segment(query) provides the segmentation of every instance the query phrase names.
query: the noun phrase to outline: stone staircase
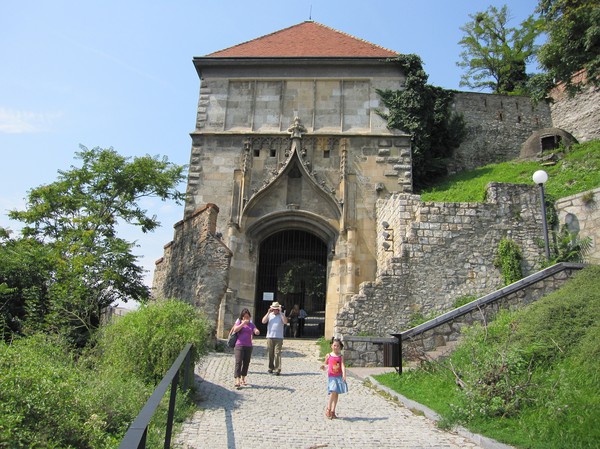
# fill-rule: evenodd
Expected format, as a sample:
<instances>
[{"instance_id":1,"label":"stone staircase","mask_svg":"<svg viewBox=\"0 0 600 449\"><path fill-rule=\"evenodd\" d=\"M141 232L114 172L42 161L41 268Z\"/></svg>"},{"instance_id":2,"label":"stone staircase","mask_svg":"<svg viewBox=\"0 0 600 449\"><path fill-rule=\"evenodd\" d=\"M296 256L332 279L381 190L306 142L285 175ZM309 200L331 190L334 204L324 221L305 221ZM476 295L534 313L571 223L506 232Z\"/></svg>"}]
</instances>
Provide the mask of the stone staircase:
<instances>
[{"instance_id":1,"label":"stone staircase","mask_svg":"<svg viewBox=\"0 0 600 449\"><path fill-rule=\"evenodd\" d=\"M426 362L441 361L450 356L452 353L460 343L461 339L444 342L446 344L438 346L434 349L429 351L419 351L419 354L415 353L413 356L404 367L406 369L413 369Z\"/></svg>"},{"instance_id":2,"label":"stone staircase","mask_svg":"<svg viewBox=\"0 0 600 449\"><path fill-rule=\"evenodd\" d=\"M393 345L400 345L399 351L404 361L414 361L417 365L425 361L438 360L453 351L461 336L461 329L477 322L483 324L491 321L499 310L504 308L514 310L525 306L558 289L578 271L584 268L584 264L562 262L551 266L509 285L403 332L390 334L392 337L368 337L348 335L344 337L344 354L348 365L356 367L387 366L397 367L398 361L388 355L394 352ZM394 363L389 364L393 359Z\"/></svg>"}]
</instances>

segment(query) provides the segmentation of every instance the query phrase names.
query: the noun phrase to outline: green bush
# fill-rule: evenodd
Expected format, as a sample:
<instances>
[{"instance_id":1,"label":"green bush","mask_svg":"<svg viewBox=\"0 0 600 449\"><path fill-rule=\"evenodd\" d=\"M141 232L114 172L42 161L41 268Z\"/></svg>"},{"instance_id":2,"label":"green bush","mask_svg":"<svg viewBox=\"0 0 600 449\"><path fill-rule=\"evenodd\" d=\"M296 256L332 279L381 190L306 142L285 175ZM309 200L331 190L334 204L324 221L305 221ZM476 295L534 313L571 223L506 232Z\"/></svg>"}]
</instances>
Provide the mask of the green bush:
<instances>
[{"instance_id":1,"label":"green bush","mask_svg":"<svg viewBox=\"0 0 600 449\"><path fill-rule=\"evenodd\" d=\"M16 339L10 344L0 343L0 350L3 354L0 358L0 447L13 449L34 447L51 448L73 447L86 449L110 447L113 440L102 428L104 424L102 419L93 410L93 398L87 394L85 386L87 379L86 373L79 369L75 363L73 355L66 349L67 345L57 339L43 335L35 335L28 338Z\"/></svg>"},{"instance_id":2,"label":"green bush","mask_svg":"<svg viewBox=\"0 0 600 449\"><path fill-rule=\"evenodd\" d=\"M479 298L475 295L464 295L466 296L461 296L455 299L455 300L452 306L454 308L458 308L469 303Z\"/></svg>"},{"instance_id":3,"label":"green bush","mask_svg":"<svg viewBox=\"0 0 600 449\"><path fill-rule=\"evenodd\" d=\"M212 329L202 313L192 306L179 300L165 300L151 303L116 320L102 329L98 340L99 362L101 366L108 366L125 376L133 376L153 384L159 382L187 343L192 343L195 349L192 362L196 363L202 354L206 353L209 346Z\"/></svg>"},{"instance_id":4,"label":"green bush","mask_svg":"<svg viewBox=\"0 0 600 449\"><path fill-rule=\"evenodd\" d=\"M166 301L153 304L131 313L106 326L97 337L97 346L86 353L75 353L67 343L53 336L38 334L14 340L11 344L0 342L0 449L49 448L108 449L118 445L129 425L138 414L154 389L155 383L163 377L185 345L189 342L195 346L194 364L206 350L209 341L210 329L205 318L192 306L179 301ZM166 397L155 414L148 436L149 447L160 447L166 420ZM176 420L181 420L189 413L192 403L187 395L177 394Z\"/></svg>"},{"instance_id":5,"label":"green bush","mask_svg":"<svg viewBox=\"0 0 600 449\"><path fill-rule=\"evenodd\" d=\"M503 281L505 286L513 283L523 278L521 264L522 258L522 252L518 245L511 239L507 238L503 238L498 245L498 251L494 261L494 266L501 269Z\"/></svg>"},{"instance_id":6,"label":"green bush","mask_svg":"<svg viewBox=\"0 0 600 449\"><path fill-rule=\"evenodd\" d=\"M532 394L529 382L531 360L529 355L511 345L506 344L512 340L513 316L509 313L502 311L488 327L476 326L465 332L466 338L465 342L454 355L453 359L460 367L460 378L462 382L462 393L453 407L454 419L460 422L467 422L477 418L504 418L516 415L531 399Z\"/></svg>"}]
</instances>

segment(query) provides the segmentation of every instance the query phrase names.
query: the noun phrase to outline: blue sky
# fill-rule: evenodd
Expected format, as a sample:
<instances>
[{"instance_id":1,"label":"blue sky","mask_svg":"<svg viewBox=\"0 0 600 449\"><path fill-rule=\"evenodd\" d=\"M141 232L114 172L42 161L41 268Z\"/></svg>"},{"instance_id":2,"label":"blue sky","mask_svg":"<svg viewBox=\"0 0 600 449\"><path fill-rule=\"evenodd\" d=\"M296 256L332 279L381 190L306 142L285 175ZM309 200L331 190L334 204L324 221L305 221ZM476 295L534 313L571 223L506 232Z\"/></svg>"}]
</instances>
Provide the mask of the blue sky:
<instances>
[{"instance_id":1,"label":"blue sky","mask_svg":"<svg viewBox=\"0 0 600 449\"><path fill-rule=\"evenodd\" d=\"M20 224L7 219L7 210L24 208L27 190L56 180L57 172L79 164L74 158L79 146L113 148L124 156L165 155L176 164L188 164L200 82L192 64L193 56L200 56L265 35L310 19L370 42L404 54L415 53L421 57L431 84L450 89L467 90L459 87L461 69L456 66L462 48L457 44L464 34L459 28L470 20L469 15L496 6L508 5L512 19L509 25L517 26L537 7L537 0L481 1L473 0L296 0L292 2L269 1L136 1L27 0L3 2L0 8L0 153L3 161L0 173L0 226L16 230ZM183 217L183 206L148 199L143 204L150 214L156 214L163 225L159 230L146 235L135 229L121 228L122 236L139 244L135 252L148 273L146 280L150 284L155 261L162 256L164 246L173 236L173 224Z\"/></svg>"}]
</instances>

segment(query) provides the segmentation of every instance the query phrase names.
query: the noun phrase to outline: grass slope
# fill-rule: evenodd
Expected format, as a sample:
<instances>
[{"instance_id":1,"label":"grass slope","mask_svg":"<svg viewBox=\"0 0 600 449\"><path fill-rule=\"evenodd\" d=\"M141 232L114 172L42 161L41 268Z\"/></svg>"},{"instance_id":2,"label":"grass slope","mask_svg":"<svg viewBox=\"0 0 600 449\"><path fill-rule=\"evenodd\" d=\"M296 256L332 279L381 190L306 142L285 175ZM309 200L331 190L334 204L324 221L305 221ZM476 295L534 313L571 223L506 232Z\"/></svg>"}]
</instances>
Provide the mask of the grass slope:
<instances>
[{"instance_id":1,"label":"grass slope","mask_svg":"<svg viewBox=\"0 0 600 449\"><path fill-rule=\"evenodd\" d=\"M473 431L520 448L537 449L569 449L598 448L600 443L600 316L600 266L591 266L578 273L560 289L522 310L502 313L486 327L475 327L465 332L466 338L449 359L440 364L436 363L399 376L393 372L375 377L378 381L407 397L423 404L438 412L443 418L441 426L450 427L458 423ZM457 378L464 384L462 388L457 386Z\"/></svg>"},{"instance_id":2,"label":"grass slope","mask_svg":"<svg viewBox=\"0 0 600 449\"><path fill-rule=\"evenodd\" d=\"M533 185L532 176L536 170L543 169L548 173L549 179L545 186L546 193L551 197L557 199L592 189L600 186L600 139L572 146L569 150L560 151L561 159L554 165L543 165L538 162L513 161L485 166L453 175L441 180L439 184L421 192L421 200L426 201L455 202L483 202L485 198L485 189L488 183L497 182Z\"/></svg>"}]
</instances>

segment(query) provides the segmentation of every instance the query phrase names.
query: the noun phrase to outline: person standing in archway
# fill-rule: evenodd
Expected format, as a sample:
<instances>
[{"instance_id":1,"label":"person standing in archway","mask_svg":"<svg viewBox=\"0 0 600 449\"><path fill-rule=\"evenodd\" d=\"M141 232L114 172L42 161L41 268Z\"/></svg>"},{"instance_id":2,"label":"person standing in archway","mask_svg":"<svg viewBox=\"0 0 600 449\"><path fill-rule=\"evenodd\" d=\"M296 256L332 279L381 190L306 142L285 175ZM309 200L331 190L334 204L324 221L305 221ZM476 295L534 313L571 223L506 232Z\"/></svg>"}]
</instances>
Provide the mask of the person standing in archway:
<instances>
[{"instance_id":1,"label":"person standing in archway","mask_svg":"<svg viewBox=\"0 0 600 449\"><path fill-rule=\"evenodd\" d=\"M290 323L290 333L293 338L297 338L300 336L299 331L300 306L296 303L291 310L287 318Z\"/></svg>"},{"instance_id":2,"label":"person standing in archway","mask_svg":"<svg viewBox=\"0 0 600 449\"><path fill-rule=\"evenodd\" d=\"M299 323L298 330L299 337L303 337L304 335L304 330L306 319L308 315L306 311L305 311L303 307L301 307L299 311L299 315L298 322Z\"/></svg>"},{"instance_id":3,"label":"person standing in archway","mask_svg":"<svg viewBox=\"0 0 600 449\"><path fill-rule=\"evenodd\" d=\"M281 313L281 305L276 301L271 304L271 305L268 311L262 319L262 323L267 325L267 331L266 335L267 343L267 350L269 359L268 372L279 376L281 372L281 353L283 342L285 326L288 322L288 321L284 313Z\"/></svg>"}]
</instances>

